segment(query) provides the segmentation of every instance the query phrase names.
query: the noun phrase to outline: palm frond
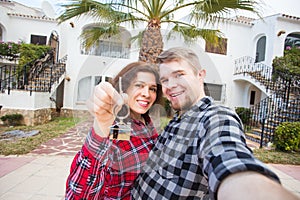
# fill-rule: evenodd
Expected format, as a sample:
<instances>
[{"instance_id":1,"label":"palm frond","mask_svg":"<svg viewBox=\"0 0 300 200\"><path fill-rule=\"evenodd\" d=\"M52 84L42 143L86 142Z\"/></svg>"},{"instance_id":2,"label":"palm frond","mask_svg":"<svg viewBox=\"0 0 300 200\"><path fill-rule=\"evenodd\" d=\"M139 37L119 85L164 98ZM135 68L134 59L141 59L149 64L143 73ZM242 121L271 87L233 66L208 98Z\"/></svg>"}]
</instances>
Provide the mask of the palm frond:
<instances>
[{"instance_id":1,"label":"palm frond","mask_svg":"<svg viewBox=\"0 0 300 200\"><path fill-rule=\"evenodd\" d=\"M131 37L131 42L133 42L137 41L138 45L141 46L142 40L143 35L145 30L138 32L138 34L134 35L136 36Z\"/></svg>"},{"instance_id":2,"label":"palm frond","mask_svg":"<svg viewBox=\"0 0 300 200\"><path fill-rule=\"evenodd\" d=\"M205 29L198 28L194 26L189 26L176 24L173 28L171 32L169 33L168 37L172 35L170 34L178 33L182 36L187 43L192 43L196 41L197 39L202 38L206 41L207 41L214 44L215 43L217 43L219 38L222 37L222 33L219 30Z\"/></svg>"},{"instance_id":3,"label":"palm frond","mask_svg":"<svg viewBox=\"0 0 300 200\"><path fill-rule=\"evenodd\" d=\"M195 5L191 13L191 18L195 20L196 22L203 21L210 23L218 22L221 19L227 14L231 13L233 11L249 11L254 13L258 15L259 17L259 13L255 10L256 2L252 0L205 0Z\"/></svg>"},{"instance_id":4,"label":"palm frond","mask_svg":"<svg viewBox=\"0 0 300 200\"><path fill-rule=\"evenodd\" d=\"M84 30L81 35L80 37L81 37L83 41L82 45L87 49L90 49L92 46L97 45L99 44L99 40L102 39L106 40L111 38L112 36L116 36L120 31L119 27L115 25L110 25L100 24L97 26L95 26Z\"/></svg>"},{"instance_id":5,"label":"palm frond","mask_svg":"<svg viewBox=\"0 0 300 200\"><path fill-rule=\"evenodd\" d=\"M93 12L98 12L98 10L106 10L107 13L108 11L106 5L99 2L90 0L72 0L62 5L61 6L65 8L65 9L64 13L60 15L57 19L58 19L59 23L61 23L74 17L79 17L83 15L92 15Z\"/></svg>"}]
</instances>

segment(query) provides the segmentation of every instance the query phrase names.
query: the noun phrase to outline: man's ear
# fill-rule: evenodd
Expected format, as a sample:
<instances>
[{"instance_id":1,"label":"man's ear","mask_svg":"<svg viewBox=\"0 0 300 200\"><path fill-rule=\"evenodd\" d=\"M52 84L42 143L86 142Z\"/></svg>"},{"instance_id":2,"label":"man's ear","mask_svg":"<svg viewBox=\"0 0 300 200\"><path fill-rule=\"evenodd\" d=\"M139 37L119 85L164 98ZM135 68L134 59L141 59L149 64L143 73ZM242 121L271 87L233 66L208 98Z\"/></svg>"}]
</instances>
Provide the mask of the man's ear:
<instances>
[{"instance_id":1,"label":"man's ear","mask_svg":"<svg viewBox=\"0 0 300 200\"><path fill-rule=\"evenodd\" d=\"M203 81L204 83L204 79L206 76L206 71L207 70L204 69L200 70L198 74L199 75L199 79L200 77Z\"/></svg>"}]
</instances>

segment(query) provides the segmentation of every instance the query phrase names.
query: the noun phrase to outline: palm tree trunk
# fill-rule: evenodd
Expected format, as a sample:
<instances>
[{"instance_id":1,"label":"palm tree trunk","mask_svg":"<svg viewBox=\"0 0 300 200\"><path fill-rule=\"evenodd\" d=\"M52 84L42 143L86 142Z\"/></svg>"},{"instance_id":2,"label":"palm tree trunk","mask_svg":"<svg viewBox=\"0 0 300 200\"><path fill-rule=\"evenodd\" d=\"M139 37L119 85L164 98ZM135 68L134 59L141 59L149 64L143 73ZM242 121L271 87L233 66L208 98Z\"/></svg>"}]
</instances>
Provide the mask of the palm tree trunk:
<instances>
[{"instance_id":1,"label":"palm tree trunk","mask_svg":"<svg viewBox=\"0 0 300 200\"><path fill-rule=\"evenodd\" d=\"M143 34L141 46L139 54L139 60L142 61L151 63L156 64L157 62L157 57L163 50L163 44L162 37L160 29L160 23L156 20L150 20L146 29Z\"/></svg>"}]
</instances>

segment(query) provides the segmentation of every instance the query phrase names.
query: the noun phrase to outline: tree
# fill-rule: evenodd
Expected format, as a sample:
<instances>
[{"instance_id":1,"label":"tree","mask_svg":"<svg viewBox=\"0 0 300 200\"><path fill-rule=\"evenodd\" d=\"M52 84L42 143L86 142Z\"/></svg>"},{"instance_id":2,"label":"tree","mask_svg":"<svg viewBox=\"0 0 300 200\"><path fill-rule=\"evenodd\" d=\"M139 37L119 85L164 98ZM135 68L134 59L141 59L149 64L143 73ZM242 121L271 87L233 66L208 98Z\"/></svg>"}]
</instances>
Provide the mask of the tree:
<instances>
[{"instance_id":1,"label":"tree","mask_svg":"<svg viewBox=\"0 0 300 200\"><path fill-rule=\"evenodd\" d=\"M273 60L272 64L273 68L273 72L272 77L275 82L279 77L284 79L293 81L293 80L298 82L299 81L300 73L300 48L298 47L288 47L284 52L284 56L280 57L275 57Z\"/></svg>"},{"instance_id":2,"label":"tree","mask_svg":"<svg viewBox=\"0 0 300 200\"><path fill-rule=\"evenodd\" d=\"M222 33L218 30L212 30L197 27L200 22L214 23L220 20L223 15L234 10L245 10L257 13L254 8L256 3L252 0L199 0L193 1L189 0L176 0L172 1L162 0L141 0L137 1L131 0L108 0L104 1L88 0L71 0L70 3L62 5L66 10L58 17L60 23L75 17L79 17L83 15L92 16L101 23L101 25L84 31L82 35L85 47L89 48L98 42L100 38L107 38L118 33L120 23L130 23L133 28L140 22L146 22L147 25L141 34L141 46L139 54L139 60L154 63L156 63L156 57L163 51L163 43L161 31L161 23L170 23L173 27L170 33L179 33L187 42L192 42L199 38L202 38L212 43L218 39ZM180 20L174 20L175 13L181 11L185 8L190 8L189 18L194 24Z\"/></svg>"}]
</instances>

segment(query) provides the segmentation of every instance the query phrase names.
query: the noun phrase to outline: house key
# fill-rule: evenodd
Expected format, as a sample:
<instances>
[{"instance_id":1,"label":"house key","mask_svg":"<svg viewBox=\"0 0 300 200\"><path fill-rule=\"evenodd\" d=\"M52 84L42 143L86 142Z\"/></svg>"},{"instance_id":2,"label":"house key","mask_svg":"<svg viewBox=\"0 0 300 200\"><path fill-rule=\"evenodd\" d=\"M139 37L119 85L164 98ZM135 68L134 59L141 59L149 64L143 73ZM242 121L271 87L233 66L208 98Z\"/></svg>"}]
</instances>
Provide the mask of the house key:
<instances>
[{"instance_id":1,"label":"house key","mask_svg":"<svg viewBox=\"0 0 300 200\"><path fill-rule=\"evenodd\" d=\"M130 109L128 105L129 104L123 104L121 110L119 111L117 111L117 107L116 105L113 109L113 113L116 118L117 119L115 124L110 127L110 139L124 140L128 140L130 139L131 127L131 123L129 122L124 122L124 119L128 118L130 113ZM123 97L125 93L123 93L122 86L122 77L119 77L119 91L121 96ZM104 79L105 81L104 77L102 77L102 81Z\"/></svg>"}]
</instances>

